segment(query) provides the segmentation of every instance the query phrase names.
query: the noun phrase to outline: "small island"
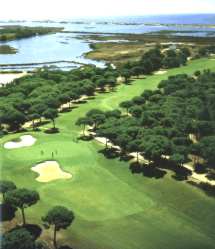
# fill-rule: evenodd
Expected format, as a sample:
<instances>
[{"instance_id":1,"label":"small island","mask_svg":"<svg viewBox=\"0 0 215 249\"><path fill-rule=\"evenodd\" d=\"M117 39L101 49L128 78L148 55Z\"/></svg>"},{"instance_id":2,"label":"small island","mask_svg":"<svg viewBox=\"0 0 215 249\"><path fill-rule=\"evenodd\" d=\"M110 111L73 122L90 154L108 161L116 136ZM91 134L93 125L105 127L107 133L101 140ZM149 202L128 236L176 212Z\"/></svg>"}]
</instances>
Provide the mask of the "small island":
<instances>
[{"instance_id":1,"label":"small island","mask_svg":"<svg viewBox=\"0 0 215 249\"><path fill-rule=\"evenodd\" d=\"M63 30L63 28L53 27L30 27L15 25L13 26L2 26L0 30L0 41L7 41L30 37L38 35L43 35L53 33L55 33Z\"/></svg>"},{"instance_id":2,"label":"small island","mask_svg":"<svg viewBox=\"0 0 215 249\"><path fill-rule=\"evenodd\" d=\"M17 49L12 47L8 45L0 45L0 54L16 54L18 50Z\"/></svg>"}]
</instances>

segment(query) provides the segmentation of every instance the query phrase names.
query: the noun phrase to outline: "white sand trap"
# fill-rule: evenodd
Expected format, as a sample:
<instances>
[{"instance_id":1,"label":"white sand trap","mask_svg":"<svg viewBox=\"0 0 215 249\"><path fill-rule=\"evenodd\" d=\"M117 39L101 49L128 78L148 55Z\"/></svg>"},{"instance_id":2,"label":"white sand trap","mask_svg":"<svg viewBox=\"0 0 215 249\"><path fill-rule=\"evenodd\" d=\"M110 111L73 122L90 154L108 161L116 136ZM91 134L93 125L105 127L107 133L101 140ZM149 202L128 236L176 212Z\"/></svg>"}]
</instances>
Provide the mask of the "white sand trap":
<instances>
[{"instance_id":1,"label":"white sand trap","mask_svg":"<svg viewBox=\"0 0 215 249\"><path fill-rule=\"evenodd\" d=\"M68 179L72 178L72 175L69 173L67 173L62 170L61 169L57 161L47 161L38 164L30 169L33 169L31 170L38 173L39 175L36 179L37 181L42 182L48 182L53 181L59 179Z\"/></svg>"},{"instance_id":2,"label":"white sand trap","mask_svg":"<svg viewBox=\"0 0 215 249\"><path fill-rule=\"evenodd\" d=\"M162 75L168 72L164 70L160 70L156 72L155 71L154 75Z\"/></svg>"},{"instance_id":3,"label":"white sand trap","mask_svg":"<svg viewBox=\"0 0 215 249\"><path fill-rule=\"evenodd\" d=\"M15 149L25 147L29 147L33 145L36 141L36 139L30 135L24 135L20 137L20 141L13 141L7 142L4 144L4 148L7 149Z\"/></svg>"}]
</instances>

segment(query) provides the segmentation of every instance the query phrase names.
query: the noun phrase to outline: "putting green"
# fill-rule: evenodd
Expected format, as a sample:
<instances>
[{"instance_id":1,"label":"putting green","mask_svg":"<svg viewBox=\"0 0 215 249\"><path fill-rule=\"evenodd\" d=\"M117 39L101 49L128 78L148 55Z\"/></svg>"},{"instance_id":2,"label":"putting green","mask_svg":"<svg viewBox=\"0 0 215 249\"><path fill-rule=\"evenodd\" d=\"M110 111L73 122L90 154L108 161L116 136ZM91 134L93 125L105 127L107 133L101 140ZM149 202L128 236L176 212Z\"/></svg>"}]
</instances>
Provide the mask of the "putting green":
<instances>
[{"instance_id":1,"label":"putting green","mask_svg":"<svg viewBox=\"0 0 215 249\"><path fill-rule=\"evenodd\" d=\"M215 241L214 229L215 225L215 200L207 196L201 191L184 182L179 182L172 179L170 171L164 178L156 180L139 175L131 175L128 163L117 160L119 159L108 160L102 154L97 152L104 147L95 141L86 142L82 141L76 142L81 129L74 125L76 120L92 108L100 108L104 110L115 108L122 102L142 93L144 89L154 89L161 80L178 73L192 73L200 69L210 69L215 70L215 62L206 58L190 62L186 67L169 70L165 74L149 76L145 79L138 79L131 85L120 85L115 92L101 94L70 112L63 114L55 121L61 133L49 135L42 132L31 132L38 141L31 147L21 148L17 150L7 150L0 146L0 162L4 179L12 180L19 186L38 190L42 200L36 205L26 210L27 222L41 223L41 218L51 206L60 204L72 209L76 215L75 223L67 230L59 233L59 244L69 244L73 247L79 249L170 249L214 249ZM47 183L36 182L37 173L31 171L31 167L40 161L56 160L62 167L64 171L72 174L72 179L58 180ZM3 138L1 143L18 137L18 133ZM47 231L42 235L49 240L52 231ZM20 219L19 212L16 219ZM51 127L50 123L45 127Z\"/></svg>"}]
</instances>

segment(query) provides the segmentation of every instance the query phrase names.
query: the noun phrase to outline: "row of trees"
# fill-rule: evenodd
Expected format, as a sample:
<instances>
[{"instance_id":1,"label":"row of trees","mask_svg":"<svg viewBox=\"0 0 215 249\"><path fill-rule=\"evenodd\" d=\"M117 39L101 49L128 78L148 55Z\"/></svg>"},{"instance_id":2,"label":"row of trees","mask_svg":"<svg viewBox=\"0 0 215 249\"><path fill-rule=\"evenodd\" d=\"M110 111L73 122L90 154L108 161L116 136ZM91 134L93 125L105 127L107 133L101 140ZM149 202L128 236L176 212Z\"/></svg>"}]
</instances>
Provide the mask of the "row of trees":
<instances>
[{"instance_id":1,"label":"row of trees","mask_svg":"<svg viewBox=\"0 0 215 249\"><path fill-rule=\"evenodd\" d=\"M41 199L37 191L35 191L23 188L17 188L13 182L7 181L0 181L0 193L2 193L3 199L2 208L13 209L15 210L20 209L22 217L22 226L15 227L12 230L5 233L2 238L2 248L7 249L15 249L13 248L22 249L41 249L45 248L41 242L36 242L34 236L28 230L25 213L25 209L35 204ZM70 226L74 219L74 213L66 208L62 206L56 206L51 209L48 212L42 219L43 224L46 229L50 228L52 226L54 231L53 240L53 244L56 249L57 247L57 231L64 229ZM2 214L5 210L0 210Z\"/></svg>"},{"instance_id":2,"label":"row of trees","mask_svg":"<svg viewBox=\"0 0 215 249\"><path fill-rule=\"evenodd\" d=\"M19 130L26 121L33 121L33 126L35 128L34 121L42 118L43 117L52 121L55 129L55 119L58 115L58 111L61 105L72 102L79 99L83 95L92 96L98 87L104 92L106 86L113 88L116 84L118 75L117 71L109 67L103 69L92 66L87 66L67 72L58 70L54 71L43 69L40 70L31 76L27 76L24 78L16 80L12 83L0 88L0 127L8 127L8 130Z\"/></svg>"},{"instance_id":3,"label":"row of trees","mask_svg":"<svg viewBox=\"0 0 215 249\"><path fill-rule=\"evenodd\" d=\"M103 69L92 66L85 66L68 72L57 70L49 70L45 68L38 70L34 75L25 77L20 79L17 79L12 83L0 88L0 129L6 128L13 131L19 130L26 121L32 121L33 128L35 128L35 120L40 120L43 118L51 120L53 123L53 127L55 130L55 119L58 115L58 111L61 105L72 102L79 99L83 95L92 96L98 89L104 91L107 86L112 89L114 88L117 83L117 77L120 75L124 77L126 84L132 75L137 76L141 74L149 74L156 70L163 68L177 67L186 63L187 57L191 54L187 48L182 48L178 50L168 50L163 52L157 47L146 52L138 62L131 62L124 64L121 68L115 69L108 65L107 67Z\"/></svg>"},{"instance_id":4,"label":"row of trees","mask_svg":"<svg viewBox=\"0 0 215 249\"><path fill-rule=\"evenodd\" d=\"M215 46L213 45L209 45L211 46L205 46L200 48L198 52L200 57L207 56L212 55L210 54L215 54Z\"/></svg>"},{"instance_id":5,"label":"row of trees","mask_svg":"<svg viewBox=\"0 0 215 249\"><path fill-rule=\"evenodd\" d=\"M146 90L139 96L135 97L129 101L122 102L120 106L125 112L121 115L120 110L115 110L111 112L104 112L100 110L92 110L87 113L85 117L81 118L77 121L77 125L88 125L92 126L98 136L106 137L110 142L121 147L121 153L125 154L133 152L137 152L137 161L139 153L150 161L159 162L164 156L174 163L180 166L187 161L191 154L199 164L201 157L210 167L214 167L215 153L215 138L214 134L215 130L215 74L209 71L204 71L203 73L197 72L194 76L190 76L183 74L170 77L160 83L157 90Z\"/></svg>"},{"instance_id":6,"label":"row of trees","mask_svg":"<svg viewBox=\"0 0 215 249\"><path fill-rule=\"evenodd\" d=\"M188 48L184 47L179 49L168 49L163 51L158 47L154 48L156 49L151 49L145 53L139 61L129 62L124 64L121 68L122 75L126 78L126 81L128 81L130 76L135 76L151 74L153 72L162 68L166 69L169 68L180 67L181 65L185 65L187 61L187 59L191 54Z\"/></svg>"}]
</instances>

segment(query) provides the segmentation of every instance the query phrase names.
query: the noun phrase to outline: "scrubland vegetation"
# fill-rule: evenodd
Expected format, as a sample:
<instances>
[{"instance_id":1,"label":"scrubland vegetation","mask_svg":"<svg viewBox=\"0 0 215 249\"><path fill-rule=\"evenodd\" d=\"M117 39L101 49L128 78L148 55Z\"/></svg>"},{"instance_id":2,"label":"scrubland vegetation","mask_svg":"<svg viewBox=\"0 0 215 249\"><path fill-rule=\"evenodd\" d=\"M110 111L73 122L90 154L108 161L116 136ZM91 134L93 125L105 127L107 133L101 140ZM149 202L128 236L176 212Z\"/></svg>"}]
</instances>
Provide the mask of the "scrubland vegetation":
<instances>
[{"instance_id":1,"label":"scrubland vegetation","mask_svg":"<svg viewBox=\"0 0 215 249\"><path fill-rule=\"evenodd\" d=\"M178 36L174 33L164 31L166 32L155 32L144 34L111 34L107 35L97 34L87 34L80 36L83 40L84 39L92 40L91 45L92 50L86 54L86 57L90 59L100 60L104 60L117 65L121 65L129 61L136 61L140 59L143 54L149 50L154 48L156 44L159 45L161 50L166 50L172 47L178 49L185 47L189 49L193 58L199 57L199 50L207 46L211 46L215 39L214 37L195 37L183 35L184 36Z\"/></svg>"}]
</instances>

